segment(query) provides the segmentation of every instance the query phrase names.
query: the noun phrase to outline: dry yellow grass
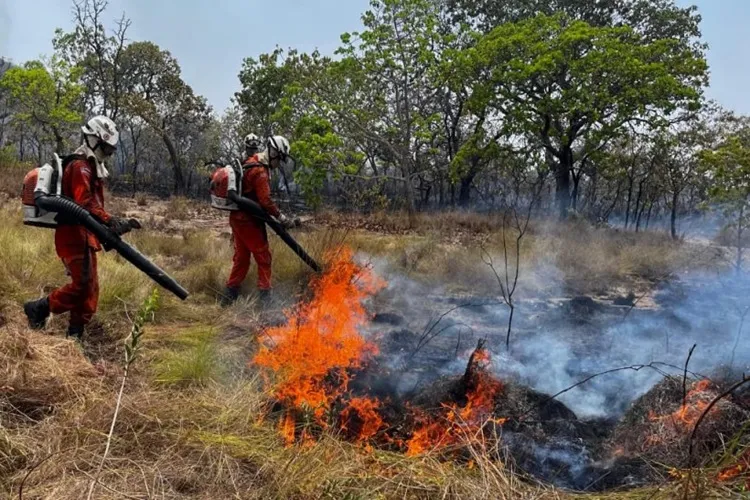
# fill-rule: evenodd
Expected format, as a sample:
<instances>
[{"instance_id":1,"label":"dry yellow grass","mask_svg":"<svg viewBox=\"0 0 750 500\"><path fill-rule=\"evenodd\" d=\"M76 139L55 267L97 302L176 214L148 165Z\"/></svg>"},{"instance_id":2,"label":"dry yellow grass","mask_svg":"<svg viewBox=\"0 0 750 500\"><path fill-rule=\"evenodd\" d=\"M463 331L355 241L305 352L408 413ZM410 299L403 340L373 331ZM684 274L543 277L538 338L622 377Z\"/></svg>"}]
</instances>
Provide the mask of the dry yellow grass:
<instances>
[{"instance_id":1,"label":"dry yellow grass","mask_svg":"<svg viewBox=\"0 0 750 500\"><path fill-rule=\"evenodd\" d=\"M31 163L14 163L12 164L0 163L0 201L3 196L10 198L17 198L21 195L23 180L28 171L36 166Z\"/></svg>"}]
</instances>

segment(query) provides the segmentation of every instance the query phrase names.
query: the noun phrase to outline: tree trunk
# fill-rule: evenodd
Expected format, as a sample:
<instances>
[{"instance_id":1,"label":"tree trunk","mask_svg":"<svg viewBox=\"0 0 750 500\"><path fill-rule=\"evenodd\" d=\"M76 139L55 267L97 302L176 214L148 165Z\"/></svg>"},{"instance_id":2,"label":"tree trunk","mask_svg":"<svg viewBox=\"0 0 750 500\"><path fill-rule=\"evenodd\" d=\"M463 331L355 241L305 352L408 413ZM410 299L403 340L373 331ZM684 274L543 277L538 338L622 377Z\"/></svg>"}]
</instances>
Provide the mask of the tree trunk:
<instances>
[{"instance_id":1,"label":"tree trunk","mask_svg":"<svg viewBox=\"0 0 750 500\"><path fill-rule=\"evenodd\" d=\"M636 230L635 228L636 233L639 232L641 225L642 218L648 202L646 202L648 201L644 202L638 213L636 221Z\"/></svg>"},{"instance_id":2,"label":"tree trunk","mask_svg":"<svg viewBox=\"0 0 750 500\"><path fill-rule=\"evenodd\" d=\"M476 156L473 156L470 161L468 171L461 177L460 182L459 198L458 203L460 207L466 207L470 204L471 198L471 189L475 178L479 171L479 166L480 158Z\"/></svg>"},{"instance_id":3,"label":"tree trunk","mask_svg":"<svg viewBox=\"0 0 750 500\"><path fill-rule=\"evenodd\" d=\"M570 174L572 166L572 152L568 149L562 154L563 158L554 165L556 184L556 199L559 216L562 220L567 217L568 211L571 205L571 195L570 191L571 183Z\"/></svg>"},{"instance_id":4,"label":"tree trunk","mask_svg":"<svg viewBox=\"0 0 750 500\"><path fill-rule=\"evenodd\" d=\"M572 176L573 183L573 187L571 199L571 204L573 211L578 211L579 184L580 185L581 174Z\"/></svg>"},{"instance_id":5,"label":"tree trunk","mask_svg":"<svg viewBox=\"0 0 750 500\"><path fill-rule=\"evenodd\" d=\"M403 191L405 207L404 207L409 214L413 214L415 210L414 194L411 183L411 178L407 172L403 172Z\"/></svg>"},{"instance_id":6,"label":"tree trunk","mask_svg":"<svg viewBox=\"0 0 750 500\"><path fill-rule=\"evenodd\" d=\"M590 207L595 210L597 201L598 191L598 168L592 169L591 177L589 203Z\"/></svg>"},{"instance_id":7,"label":"tree trunk","mask_svg":"<svg viewBox=\"0 0 750 500\"><path fill-rule=\"evenodd\" d=\"M743 254L743 248L744 244L743 239L744 226L743 228L744 210L744 202L741 207L738 220L737 241L737 251L736 272L739 274L742 268Z\"/></svg>"},{"instance_id":8,"label":"tree trunk","mask_svg":"<svg viewBox=\"0 0 750 500\"><path fill-rule=\"evenodd\" d=\"M168 151L174 174L174 187L173 191L175 195L182 195L185 191L185 181L179 157L173 143L167 134L162 134L162 139Z\"/></svg>"},{"instance_id":9,"label":"tree trunk","mask_svg":"<svg viewBox=\"0 0 750 500\"><path fill-rule=\"evenodd\" d=\"M630 215L632 199L633 190L634 178L628 176L628 192L626 206L626 216L624 228L626 230L628 229L630 220Z\"/></svg>"},{"instance_id":10,"label":"tree trunk","mask_svg":"<svg viewBox=\"0 0 750 500\"><path fill-rule=\"evenodd\" d=\"M458 205L461 207L466 207L470 204L470 200L471 188L473 183L474 175L467 175L461 179L460 184Z\"/></svg>"},{"instance_id":11,"label":"tree trunk","mask_svg":"<svg viewBox=\"0 0 750 500\"><path fill-rule=\"evenodd\" d=\"M134 159L133 157L132 180L132 196L135 197L137 193L137 180L138 162L137 141L133 141L133 153Z\"/></svg>"},{"instance_id":12,"label":"tree trunk","mask_svg":"<svg viewBox=\"0 0 750 500\"><path fill-rule=\"evenodd\" d=\"M62 135L56 126L53 131L56 143L56 152L60 155L66 155L65 148L64 139Z\"/></svg>"},{"instance_id":13,"label":"tree trunk","mask_svg":"<svg viewBox=\"0 0 750 500\"><path fill-rule=\"evenodd\" d=\"M679 193L676 189L673 194L672 200L671 215L670 225L671 229L671 235L674 240L677 240L678 236L677 235L676 223Z\"/></svg>"},{"instance_id":14,"label":"tree trunk","mask_svg":"<svg viewBox=\"0 0 750 500\"><path fill-rule=\"evenodd\" d=\"M635 231L638 232L639 229L641 216L642 212L641 203L643 191L643 185L645 181L645 178L639 182L638 189L638 193L636 199L635 206L633 212L633 219L636 225Z\"/></svg>"}]
</instances>

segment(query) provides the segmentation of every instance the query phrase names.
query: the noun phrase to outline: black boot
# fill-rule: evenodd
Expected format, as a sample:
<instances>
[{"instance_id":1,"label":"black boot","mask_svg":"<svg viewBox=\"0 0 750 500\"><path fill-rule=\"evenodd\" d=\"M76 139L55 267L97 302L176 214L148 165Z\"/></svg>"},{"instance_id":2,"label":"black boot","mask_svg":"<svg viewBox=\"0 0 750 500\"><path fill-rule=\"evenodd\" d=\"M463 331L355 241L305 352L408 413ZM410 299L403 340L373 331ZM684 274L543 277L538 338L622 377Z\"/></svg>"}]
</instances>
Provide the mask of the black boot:
<instances>
[{"instance_id":1,"label":"black boot","mask_svg":"<svg viewBox=\"0 0 750 500\"><path fill-rule=\"evenodd\" d=\"M272 293L270 289L261 289L259 291L258 302L262 307L267 308L272 305Z\"/></svg>"},{"instance_id":2,"label":"black boot","mask_svg":"<svg viewBox=\"0 0 750 500\"><path fill-rule=\"evenodd\" d=\"M24 304L24 311L27 316L30 329L39 330L43 329L50 314L49 301L48 297L47 297L34 301L28 302Z\"/></svg>"},{"instance_id":3,"label":"black boot","mask_svg":"<svg viewBox=\"0 0 750 500\"><path fill-rule=\"evenodd\" d=\"M69 325L66 337L68 338L72 338L80 343L82 341L82 337L84 332L84 325Z\"/></svg>"},{"instance_id":4,"label":"black boot","mask_svg":"<svg viewBox=\"0 0 750 500\"><path fill-rule=\"evenodd\" d=\"M220 303L221 307L227 307L232 305L238 299L239 295L239 288L235 288L227 287L224 292L221 298Z\"/></svg>"}]
</instances>

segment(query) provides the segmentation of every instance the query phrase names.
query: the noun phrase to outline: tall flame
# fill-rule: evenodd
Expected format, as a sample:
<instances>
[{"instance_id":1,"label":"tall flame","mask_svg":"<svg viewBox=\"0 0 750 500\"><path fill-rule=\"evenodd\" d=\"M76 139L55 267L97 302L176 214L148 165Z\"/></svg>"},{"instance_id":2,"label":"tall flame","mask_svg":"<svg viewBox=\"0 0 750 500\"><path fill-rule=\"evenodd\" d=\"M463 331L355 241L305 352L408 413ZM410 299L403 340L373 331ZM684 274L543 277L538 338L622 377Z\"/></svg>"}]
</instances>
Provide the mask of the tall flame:
<instances>
[{"instance_id":1,"label":"tall flame","mask_svg":"<svg viewBox=\"0 0 750 500\"><path fill-rule=\"evenodd\" d=\"M432 449L460 443L467 437L479 435L489 420L501 425L504 419L493 419L494 403L503 386L489 374L490 353L479 347L472 355L463 380L462 405L444 403L442 415L435 417L417 409L410 409L416 423L415 430L407 443L390 435L381 414L383 404L376 398L354 396L349 391L352 373L363 367L367 360L378 352L377 347L363 338L358 332L369 320L363 302L386 284L373 275L370 269L357 265L349 248L343 247L328 256L328 271L314 280L311 286L312 298L286 314L287 324L265 331L266 340L252 361L262 369L273 397L285 410L279 424L279 432L288 446L297 443L310 444L314 438L309 425L298 425L299 420L314 421L321 430L334 424L350 440L364 444L368 449L377 439L406 449L408 455L416 455Z\"/></svg>"},{"instance_id":2,"label":"tall flame","mask_svg":"<svg viewBox=\"0 0 750 500\"><path fill-rule=\"evenodd\" d=\"M341 247L327 256L328 271L315 279L311 285L313 298L296 309L285 312L287 323L283 326L268 329L265 333L266 341L252 361L272 374L272 394L286 409L311 410L318 424L327 428L326 416L333 402L347 392L352 370L360 368L367 359L378 352L377 347L363 338L357 330L369 320L362 302L385 285L369 269L355 264L352 251L348 247ZM294 441L294 416L288 411L281 426L282 433L288 443ZM361 400L358 409L364 412L367 407ZM371 433L373 423L367 426L366 434Z\"/></svg>"}]
</instances>

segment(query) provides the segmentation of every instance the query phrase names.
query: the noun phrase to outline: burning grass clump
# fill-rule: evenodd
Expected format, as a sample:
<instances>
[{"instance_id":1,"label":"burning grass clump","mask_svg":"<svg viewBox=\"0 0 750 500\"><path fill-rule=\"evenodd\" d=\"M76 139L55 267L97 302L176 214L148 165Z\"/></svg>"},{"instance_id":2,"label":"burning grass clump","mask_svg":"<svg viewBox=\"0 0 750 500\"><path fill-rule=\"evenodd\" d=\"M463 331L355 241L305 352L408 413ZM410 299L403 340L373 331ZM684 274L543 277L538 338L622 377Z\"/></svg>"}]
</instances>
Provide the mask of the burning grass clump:
<instances>
[{"instance_id":1,"label":"burning grass clump","mask_svg":"<svg viewBox=\"0 0 750 500\"><path fill-rule=\"evenodd\" d=\"M313 298L287 314L287 325L266 330L267 341L254 358L254 364L265 370L273 398L287 410L280 424L280 429L287 443L292 444L298 438L297 423L304 422L323 430L329 427L333 405L347 394L351 371L360 368L367 359L377 352L377 348L359 335L358 328L368 320L363 303L364 299L383 286L368 270L355 264L350 249L342 248L328 256L329 271L312 283ZM358 401L358 406L350 411L357 412L369 407L363 402ZM302 430L303 439L309 439L310 430L307 424Z\"/></svg>"},{"instance_id":2,"label":"burning grass clump","mask_svg":"<svg viewBox=\"0 0 750 500\"><path fill-rule=\"evenodd\" d=\"M721 393L720 389L708 380L688 381L683 393L683 379L669 376L636 401L615 430L611 443L612 448L620 453L643 457L651 461L670 467L682 468L696 465L719 451L724 443L730 441L741 429L750 414L730 399L722 399L709 410L709 404ZM691 434L705 410L708 411L694 436L691 455Z\"/></svg>"},{"instance_id":3,"label":"burning grass clump","mask_svg":"<svg viewBox=\"0 0 750 500\"><path fill-rule=\"evenodd\" d=\"M502 424L501 419L493 419L494 400L502 391L502 385L488 374L490 355L481 347L471 355L466 374L452 393L450 400L445 400L433 411L414 408L410 411L401 411L393 398L380 399L365 391L361 394L351 390L350 381L364 372L379 350L361 336L358 330L369 321L363 302L384 285L368 269L355 264L350 250L342 247L329 258L329 271L313 283L313 297L293 311L287 312L287 325L266 330L267 340L253 360L254 364L264 369L271 394L283 413L278 428L288 445L299 441L308 442L325 430L337 431L353 441L369 445L373 442L387 448L403 449L410 455L418 455L434 449L454 446L464 439L482 432L486 423Z\"/></svg>"},{"instance_id":4,"label":"burning grass clump","mask_svg":"<svg viewBox=\"0 0 750 500\"><path fill-rule=\"evenodd\" d=\"M488 440L496 442L499 428L508 420L503 417L496 417L497 400L504 392L504 385L489 373L490 355L481 342L470 356L464 375L458 379L446 380L447 384L441 384L443 391L429 391L427 401L434 399L429 404L423 399L422 409L413 408L415 426L411 435L405 445L407 455L414 456L447 448L455 448L467 443L486 444ZM421 403L418 398L414 404Z\"/></svg>"}]
</instances>

